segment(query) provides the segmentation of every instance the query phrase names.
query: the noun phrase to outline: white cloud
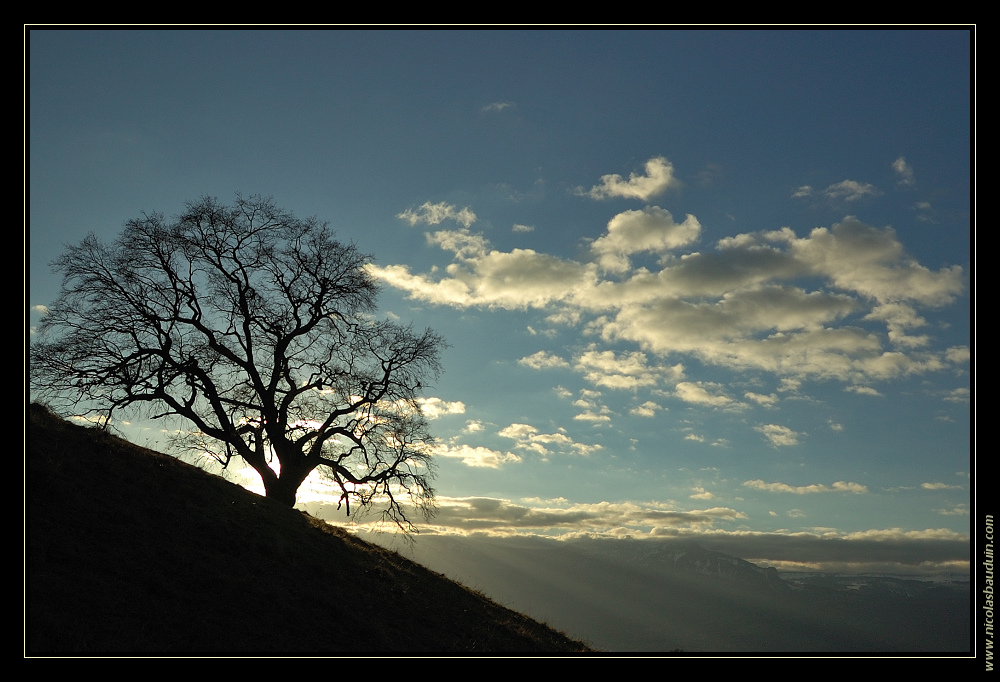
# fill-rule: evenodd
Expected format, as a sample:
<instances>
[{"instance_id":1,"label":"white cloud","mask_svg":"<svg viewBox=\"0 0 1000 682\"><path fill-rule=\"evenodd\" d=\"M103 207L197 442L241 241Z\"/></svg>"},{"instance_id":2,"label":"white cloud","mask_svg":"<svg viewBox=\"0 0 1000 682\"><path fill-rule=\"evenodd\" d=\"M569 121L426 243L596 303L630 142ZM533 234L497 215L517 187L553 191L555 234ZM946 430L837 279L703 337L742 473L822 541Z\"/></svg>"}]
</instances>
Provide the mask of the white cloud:
<instances>
[{"instance_id":1,"label":"white cloud","mask_svg":"<svg viewBox=\"0 0 1000 682\"><path fill-rule=\"evenodd\" d=\"M790 244L790 251L795 260L817 275L828 277L833 284L843 290L871 297L880 303L907 302L938 306L950 303L964 288L961 267L954 266L935 273L906 257L893 229L889 226L882 230L862 223L852 216L848 216L840 223L835 224L829 229L821 227L813 229L807 238L793 240Z\"/></svg>"},{"instance_id":2,"label":"white cloud","mask_svg":"<svg viewBox=\"0 0 1000 682\"><path fill-rule=\"evenodd\" d=\"M897 346L916 348L925 346L930 342L930 337L926 335L915 336L907 334L908 329L919 327L926 325L926 320L918 315L912 305L904 303L885 303L874 308L865 319L880 320L887 324L889 341Z\"/></svg>"},{"instance_id":3,"label":"white cloud","mask_svg":"<svg viewBox=\"0 0 1000 682\"><path fill-rule=\"evenodd\" d=\"M598 444L591 445L577 442L564 433L542 433L535 427L527 424L515 423L499 431L497 435L515 440L517 449L534 453L543 457L558 452L565 454L588 455L603 448Z\"/></svg>"},{"instance_id":4,"label":"white cloud","mask_svg":"<svg viewBox=\"0 0 1000 682\"><path fill-rule=\"evenodd\" d=\"M436 397L418 398L417 401L420 405L423 413L427 419L433 420L447 414L463 414L465 411L465 405L462 401L448 402Z\"/></svg>"},{"instance_id":5,"label":"white cloud","mask_svg":"<svg viewBox=\"0 0 1000 682\"><path fill-rule=\"evenodd\" d=\"M417 209L408 209L397 215L397 217L408 222L412 225L419 223L434 225L438 224L447 219L454 220L467 228L477 220L476 216L468 206L456 211L456 207L445 202L434 204L426 202Z\"/></svg>"},{"instance_id":6,"label":"white cloud","mask_svg":"<svg viewBox=\"0 0 1000 682\"><path fill-rule=\"evenodd\" d=\"M679 381L680 363L667 372L660 358L691 357L706 365L772 373L780 380L779 392L808 379L833 379L856 385L945 369L969 360L968 346L935 351L931 334L914 334L913 329L928 329L920 308L946 306L964 291L965 272L958 265L932 271L907 256L893 229L868 226L850 216L828 228L819 226L801 238L789 228L741 234L719 240L713 249L665 257L656 271L632 267L627 256L642 249L665 249L695 238L695 219L686 228L666 222L666 216L652 210L629 212L625 227L611 221L609 231L590 244L591 262L579 262L525 249L496 251L483 236L462 229L430 233L429 241L454 254L454 261L444 269L413 275L404 265L368 266L371 275L410 294L411 298L448 306L545 310L549 324L577 326L604 342L635 343L639 353L614 353L595 346L569 362L593 383L606 388L633 388ZM540 368L547 355L535 355L521 362ZM613 265L613 280L597 262ZM607 359L620 367L602 367Z\"/></svg>"},{"instance_id":7,"label":"white cloud","mask_svg":"<svg viewBox=\"0 0 1000 682\"><path fill-rule=\"evenodd\" d=\"M491 103L485 106L480 110L483 112L498 112L508 108L514 107L516 105L512 102L506 101L499 101L497 102Z\"/></svg>"},{"instance_id":8,"label":"white cloud","mask_svg":"<svg viewBox=\"0 0 1000 682\"><path fill-rule=\"evenodd\" d=\"M749 392L745 392L744 397L763 406L770 407L774 405L778 400L778 396L773 393L766 395Z\"/></svg>"},{"instance_id":9,"label":"white cloud","mask_svg":"<svg viewBox=\"0 0 1000 682\"><path fill-rule=\"evenodd\" d=\"M654 417L658 411L666 409L652 401L647 401L640 405L635 407L630 410L630 414L643 417L650 418Z\"/></svg>"},{"instance_id":10,"label":"white cloud","mask_svg":"<svg viewBox=\"0 0 1000 682\"><path fill-rule=\"evenodd\" d=\"M961 403L969 403L971 399L971 391L967 388L956 388L949 392L944 399L946 402Z\"/></svg>"},{"instance_id":11,"label":"white cloud","mask_svg":"<svg viewBox=\"0 0 1000 682\"><path fill-rule=\"evenodd\" d=\"M858 483L838 481L829 486L821 484L815 484L804 486L793 486L779 482L769 483L759 479L743 482L744 486L752 489L773 492L791 493L800 495L805 494L835 492L848 492L856 494L868 493L867 487Z\"/></svg>"},{"instance_id":12,"label":"white cloud","mask_svg":"<svg viewBox=\"0 0 1000 682\"><path fill-rule=\"evenodd\" d=\"M632 210L620 213L612 218L607 225L607 234L594 241L591 245L591 249L604 269L611 272L627 272L630 266L628 256L640 252L662 253L697 241L701 230L701 225L693 215L688 214L684 222L680 224L675 222L671 213L653 205L640 210Z\"/></svg>"},{"instance_id":13,"label":"white cloud","mask_svg":"<svg viewBox=\"0 0 1000 682\"><path fill-rule=\"evenodd\" d=\"M583 374L586 380L593 384L604 388L629 390L657 385L666 377L679 378L683 376L683 367L679 365L672 367L650 365L645 353L639 352L616 353L612 351L587 350L574 358L574 369Z\"/></svg>"},{"instance_id":14,"label":"white cloud","mask_svg":"<svg viewBox=\"0 0 1000 682\"><path fill-rule=\"evenodd\" d=\"M844 391L852 392L861 395L867 395L875 397L881 397L882 395L878 390L868 386L853 385L845 387Z\"/></svg>"},{"instance_id":15,"label":"white cloud","mask_svg":"<svg viewBox=\"0 0 1000 682\"><path fill-rule=\"evenodd\" d=\"M906 162L904 157L901 156L893 162L892 166L895 171L899 175L898 184L903 185L911 185L915 183L912 167Z\"/></svg>"},{"instance_id":16,"label":"white cloud","mask_svg":"<svg viewBox=\"0 0 1000 682\"><path fill-rule=\"evenodd\" d=\"M740 404L720 393L721 385L709 382L681 382L675 385L675 395L685 402L715 407L728 407Z\"/></svg>"},{"instance_id":17,"label":"white cloud","mask_svg":"<svg viewBox=\"0 0 1000 682\"><path fill-rule=\"evenodd\" d=\"M956 346L946 350L945 355L948 362L956 364L962 364L971 360L971 352L969 346Z\"/></svg>"},{"instance_id":18,"label":"white cloud","mask_svg":"<svg viewBox=\"0 0 1000 682\"><path fill-rule=\"evenodd\" d=\"M572 397L572 392L565 388L561 386L556 386L553 390L559 398L566 399Z\"/></svg>"},{"instance_id":19,"label":"white cloud","mask_svg":"<svg viewBox=\"0 0 1000 682\"><path fill-rule=\"evenodd\" d=\"M592 411L585 411L574 416L573 419L579 421L592 422L595 426L601 424L610 423L611 419L610 415L605 413L600 413Z\"/></svg>"},{"instance_id":20,"label":"white cloud","mask_svg":"<svg viewBox=\"0 0 1000 682\"><path fill-rule=\"evenodd\" d=\"M921 484L921 488L928 490L962 490L964 486L948 484L940 482L925 482Z\"/></svg>"},{"instance_id":21,"label":"white cloud","mask_svg":"<svg viewBox=\"0 0 1000 682\"><path fill-rule=\"evenodd\" d=\"M490 250L488 242L482 235L472 234L466 229L460 230L440 230L426 235L429 244L438 246L444 250L453 252L458 260L473 261L485 257Z\"/></svg>"},{"instance_id":22,"label":"white cloud","mask_svg":"<svg viewBox=\"0 0 1000 682\"><path fill-rule=\"evenodd\" d=\"M437 444L431 448L432 454L436 457L460 459L467 466L479 468L499 468L506 464L521 462L521 457L511 452L502 452L483 447L475 447L464 444L454 446L446 444Z\"/></svg>"},{"instance_id":23,"label":"white cloud","mask_svg":"<svg viewBox=\"0 0 1000 682\"><path fill-rule=\"evenodd\" d=\"M532 232L535 228L532 226L520 224L514 224L511 231L518 233L523 233Z\"/></svg>"},{"instance_id":24,"label":"white cloud","mask_svg":"<svg viewBox=\"0 0 1000 682\"><path fill-rule=\"evenodd\" d=\"M629 179L625 181L619 174L610 174L602 176L599 184L586 191L579 187L577 193L596 199L603 199L617 197L639 199L645 201L662 193L667 189L678 184L674 177L672 164L663 157L654 157L645 163L645 175L630 174Z\"/></svg>"},{"instance_id":25,"label":"white cloud","mask_svg":"<svg viewBox=\"0 0 1000 682\"><path fill-rule=\"evenodd\" d=\"M763 434L771 443L774 447L785 446L791 446L799 444L799 438L806 434L796 432L789 428L784 426L772 424L758 426L753 429Z\"/></svg>"},{"instance_id":26,"label":"white cloud","mask_svg":"<svg viewBox=\"0 0 1000 682\"><path fill-rule=\"evenodd\" d=\"M694 493L688 496L692 499L701 499L706 500L714 498L714 495L710 492L705 490L703 487L698 486L694 488L693 487Z\"/></svg>"},{"instance_id":27,"label":"white cloud","mask_svg":"<svg viewBox=\"0 0 1000 682\"><path fill-rule=\"evenodd\" d=\"M529 356L523 357L518 360L518 363L527 367L538 370L557 368L569 368L569 363L560 357L543 350L535 353Z\"/></svg>"},{"instance_id":28,"label":"white cloud","mask_svg":"<svg viewBox=\"0 0 1000 682\"><path fill-rule=\"evenodd\" d=\"M845 180L828 186L824 191L824 195L830 199L854 202L866 197L873 197L881 195L882 192L872 184L859 182L851 180Z\"/></svg>"}]
</instances>

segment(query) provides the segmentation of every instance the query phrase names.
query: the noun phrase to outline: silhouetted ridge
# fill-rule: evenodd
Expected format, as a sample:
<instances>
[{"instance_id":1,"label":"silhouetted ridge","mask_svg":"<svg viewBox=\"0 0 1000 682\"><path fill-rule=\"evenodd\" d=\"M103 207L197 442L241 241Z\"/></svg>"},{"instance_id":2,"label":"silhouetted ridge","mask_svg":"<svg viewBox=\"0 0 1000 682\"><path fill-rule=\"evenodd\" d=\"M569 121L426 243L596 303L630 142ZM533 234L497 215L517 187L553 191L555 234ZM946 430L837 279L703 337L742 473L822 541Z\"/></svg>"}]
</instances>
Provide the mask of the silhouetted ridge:
<instances>
[{"instance_id":1,"label":"silhouetted ridge","mask_svg":"<svg viewBox=\"0 0 1000 682\"><path fill-rule=\"evenodd\" d=\"M29 654L87 653L442 652L586 652L585 646L405 558L169 456L134 445L101 430L71 424L38 405L29 406L27 473L27 602L26 647Z\"/></svg>"}]
</instances>

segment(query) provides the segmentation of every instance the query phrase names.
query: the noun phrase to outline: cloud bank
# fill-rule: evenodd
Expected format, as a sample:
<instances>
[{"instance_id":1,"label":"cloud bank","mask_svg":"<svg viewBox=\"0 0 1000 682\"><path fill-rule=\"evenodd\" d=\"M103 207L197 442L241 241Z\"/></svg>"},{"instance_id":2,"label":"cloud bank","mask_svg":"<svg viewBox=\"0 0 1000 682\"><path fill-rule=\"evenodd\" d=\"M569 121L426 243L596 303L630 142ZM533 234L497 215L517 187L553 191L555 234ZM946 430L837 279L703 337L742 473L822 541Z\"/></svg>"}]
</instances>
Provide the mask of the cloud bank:
<instances>
[{"instance_id":1,"label":"cloud bank","mask_svg":"<svg viewBox=\"0 0 1000 682\"><path fill-rule=\"evenodd\" d=\"M971 552L970 536L947 529L904 530L899 528L879 528L850 532L827 530L800 532L775 532L753 531L740 527L748 517L743 512L724 506L709 506L688 510L658 502L571 503L564 499L529 499L520 501L488 497L438 497L439 511L432 523L422 529L422 533L487 538L529 537L568 540L595 538L624 538L651 543L673 540L692 541L705 548L783 570L848 573L881 572L904 574L969 573ZM334 504L328 508L316 506L308 510L315 516L332 518ZM690 497L697 500L712 497L699 488Z\"/></svg>"},{"instance_id":2,"label":"cloud bank","mask_svg":"<svg viewBox=\"0 0 1000 682\"><path fill-rule=\"evenodd\" d=\"M935 350L922 312L949 304L965 290L965 272L957 264L934 271L908 257L893 228L869 226L852 216L800 236L788 228L739 234L718 240L707 249L696 249L702 227L693 215L678 224L668 212L656 206L617 214L608 223L606 233L588 245L586 259L573 260L528 249L496 250L484 236L464 228L428 233L428 241L453 256L445 269L419 275L404 265L370 266L371 275L421 301L459 308L476 307L544 311L552 325L584 325L584 331L606 343L629 342L649 357L688 357L710 366L762 371L790 381L834 379L863 387L877 381L943 370L966 361L967 346ZM595 349L564 360L601 387L628 389L651 382L650 375L637 369L638 355L605 355ZM537 369L552 367L557 360L543 352L521 362ZM645 252L660 259L655 269L632 264L631 258ZM598 357L604 363L599 373L592 368ZM671 377L662 374L654 380L669 383Z\"/></svg>"}]
</instances>

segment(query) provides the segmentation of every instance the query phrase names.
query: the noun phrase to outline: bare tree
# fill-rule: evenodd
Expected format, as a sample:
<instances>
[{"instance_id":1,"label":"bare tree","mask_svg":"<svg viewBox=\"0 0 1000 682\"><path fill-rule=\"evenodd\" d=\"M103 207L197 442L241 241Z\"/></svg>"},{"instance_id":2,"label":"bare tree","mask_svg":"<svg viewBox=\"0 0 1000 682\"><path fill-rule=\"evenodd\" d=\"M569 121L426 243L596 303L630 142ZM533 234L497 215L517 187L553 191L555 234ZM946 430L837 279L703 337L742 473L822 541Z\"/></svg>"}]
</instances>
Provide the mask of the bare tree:
<instances>
[{"instance_id":1,"label":"bare tree","mask_svg":"<svg viewBox=\"0 0 1000 682\"><path fill-rule=\"evenodd\" d=\"M366 268L371 258L336 240L324 222L299 219L277 208L270 199L238 197L232 207L208 197L186 205L186 211L171 222L154 213L126 222L124 232L110 245L91 235L52 264L63 276L62 290L45 317L30 348L31 392L57 407L71 405L109 421L114 411L146 405L154 418L178 414L195 427L188 445L204 448L225 467L237 456L260 473L267 496L291 506L304 479L317 468L339 488L341 503L376 510L408 532L413 529L405 499L427 514L433 510L428 429L416 397L425 382L437 376L443 339L430 330L420 332L374 316L378 287Z\"/></svg>"}]
</instances>

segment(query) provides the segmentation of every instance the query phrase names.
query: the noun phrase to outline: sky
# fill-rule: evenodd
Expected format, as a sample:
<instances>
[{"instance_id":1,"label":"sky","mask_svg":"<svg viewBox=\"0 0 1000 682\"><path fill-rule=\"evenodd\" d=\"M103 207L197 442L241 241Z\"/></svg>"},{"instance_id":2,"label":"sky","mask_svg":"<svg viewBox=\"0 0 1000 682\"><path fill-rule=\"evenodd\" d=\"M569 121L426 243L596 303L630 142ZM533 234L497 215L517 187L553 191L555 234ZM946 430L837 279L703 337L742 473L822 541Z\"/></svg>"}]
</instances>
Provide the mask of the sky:
<instances>
[{"instance_id":1,"label":"sky","mask_svg":"<svg viewBox=\"0 0 1000 682\"><path fill-rule=\"evenodd\" d=\"M739 544L740 556L784 568L905 568L912 571L968 571L975 483L973 454L972 39L967 30L395 30L79 30L30 30L26 46L27 314L30 336L60 287L48 263L91 232L110 242L129 219L154 210L172 216L201 196L265 195L301 218L316 216L373 257L382 314L444 335L443 375L422 397L436 443L438 513L423 533L709 539ZM327 491L310 479L298 498L313 513L333 516ZM160 442L159 424L119 424L140 445Z\"/></svg>"}]
</instances>

